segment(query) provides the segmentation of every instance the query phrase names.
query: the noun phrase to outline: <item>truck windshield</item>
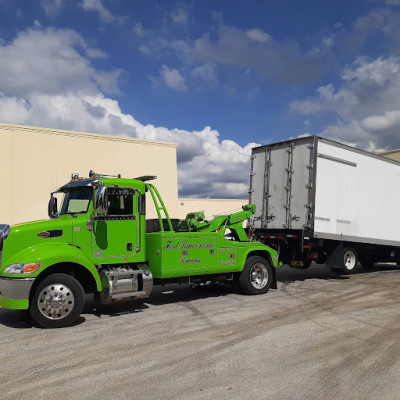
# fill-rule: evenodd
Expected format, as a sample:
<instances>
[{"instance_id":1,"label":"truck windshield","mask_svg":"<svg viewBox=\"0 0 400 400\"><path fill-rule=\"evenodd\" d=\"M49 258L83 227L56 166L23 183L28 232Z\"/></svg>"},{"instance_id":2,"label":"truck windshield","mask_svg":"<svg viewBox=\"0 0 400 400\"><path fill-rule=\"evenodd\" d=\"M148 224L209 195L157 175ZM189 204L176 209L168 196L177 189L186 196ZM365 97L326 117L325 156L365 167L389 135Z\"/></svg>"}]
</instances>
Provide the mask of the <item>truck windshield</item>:
<instances>
[{"instance_id":1,"label":"truck windshield","mask_svg":"<svg viewBox=\"0 0 400 400\"><path fill-rule=\"evenodd\" d=\"M75 189L67 191L62 193L61 206L60 205L59 215L67 214L71 214L86 213L88 209L93 193L93 188L89 187L85 187L83 188Z\"/></svg>"}]
</instances>

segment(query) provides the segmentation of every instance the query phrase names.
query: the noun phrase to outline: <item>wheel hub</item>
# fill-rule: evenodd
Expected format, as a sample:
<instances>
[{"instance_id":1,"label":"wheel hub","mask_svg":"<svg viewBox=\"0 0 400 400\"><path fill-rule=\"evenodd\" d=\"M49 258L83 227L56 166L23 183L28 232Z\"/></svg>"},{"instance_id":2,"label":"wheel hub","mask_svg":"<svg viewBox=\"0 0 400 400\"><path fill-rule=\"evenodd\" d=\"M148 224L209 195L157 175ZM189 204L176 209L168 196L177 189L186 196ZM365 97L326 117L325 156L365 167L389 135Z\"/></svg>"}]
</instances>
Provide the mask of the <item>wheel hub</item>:
<instances>
[{"instance_id":1,"label":"wheel hub","mask_svg":"<svg viewBox=\"0 0 400 400\"><path fill-rule=\"evenodd\" d=\"M356 258L353 252L349 251L347 251L344 256L344 265L347 270L351 270L355 267L356 263Z\"/></svg>"},{"instance_id":2,"label":"wheel hub","mask_svg":"<svg viewBox=\"0 0 400 400\"><path fill-rule=\"evenodd\" d=\"M64 318L73 310L74 304L74 297L70 289L66 286L62 284L51 284L44 288L40 293L38 297L38 308L40 311L46 318L54 320Z\"/></svg>"},{"instance_id":3,"label":"wheel hub","mask_svg":"<svg viewBox=\"0 0 400 400\"><path fill-rule=\"evenodd\" d=\"M268 271L265 265L261 264L262 263L257 263L251 268L250 273L250 281L252 286L257 289L262 289L267 285L268 281Z\"/></svg>"}]
</instances>

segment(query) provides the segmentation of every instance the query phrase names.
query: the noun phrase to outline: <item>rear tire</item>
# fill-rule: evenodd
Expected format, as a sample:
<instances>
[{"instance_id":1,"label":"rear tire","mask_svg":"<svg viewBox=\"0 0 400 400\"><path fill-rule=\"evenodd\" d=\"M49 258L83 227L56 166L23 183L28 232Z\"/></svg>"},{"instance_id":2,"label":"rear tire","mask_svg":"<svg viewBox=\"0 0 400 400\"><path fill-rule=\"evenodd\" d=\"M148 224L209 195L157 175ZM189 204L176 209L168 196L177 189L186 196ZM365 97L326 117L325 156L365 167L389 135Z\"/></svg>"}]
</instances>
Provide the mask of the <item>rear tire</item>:
<instances>
[{"instance_id":1,"label":"rear tire","mask_svg":"<svg viewBox=\"0 0 400 400\"><path fill-rule=\"evenodd\" d=\"M33 295L30 306L30 314L33 320L40 326L46 328L59 328L68 326L74 323L80 315L84 306L84 291L80 283L74 278L65 274L53 274L46 277L37 287Z\"/></svg>"},{"instance_id":2,"label":"rear tire","mask_svg":"<svg viewBox=\"0 0 400 400\"><path fill-rule=\"evenodd\" d=\"M340 261L338 262L340 262L339 266L335 267L331 267L331 269L334 273L342 275L347 275L353 273L356 268L358 263L358 258L357 253L353 248L347 247L349 248L343 248L341 252Z\"/></svg>"},{"instance_id":3,"label":"rear tire","mask_svg":"<svg viewBox=\"0 0 400 400\"><path fill-rule=\"evenodd\" d=\"M343 251L343 266L345 270L349 273L353 272L357 266L358 260L357 252L352 248L344 248Z\"/></svg>"},{"instance_id":4,"label":"rear tire","mask_svg":"<svg viewBox=\"0 0 400 400\"><path fill-rule=\"evenodd\" d=\"M272 268L270 264L265 258L258 256L252 256L247 259L244 267L239 277L238 282L240 290L244 293L252 295L263 294L267 292L271 286L273 277L273 273Z\"/></svg>"}]
</instances>

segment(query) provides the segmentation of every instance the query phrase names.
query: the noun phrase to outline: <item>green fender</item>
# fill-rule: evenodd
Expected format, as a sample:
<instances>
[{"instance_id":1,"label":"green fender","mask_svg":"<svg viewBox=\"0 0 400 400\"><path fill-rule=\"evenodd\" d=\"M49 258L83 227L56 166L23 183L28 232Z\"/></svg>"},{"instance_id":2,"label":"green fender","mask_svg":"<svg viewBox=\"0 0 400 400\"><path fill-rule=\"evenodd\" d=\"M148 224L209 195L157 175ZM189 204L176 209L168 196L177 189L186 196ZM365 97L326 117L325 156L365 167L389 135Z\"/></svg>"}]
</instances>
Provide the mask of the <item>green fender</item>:
<instances>
[{"instance_id":1,"label":"green fender","mask_svg":"<svg viewBox=\"0 0 400 400\"><path fill-rule=\"evenodd\" d=\"M77 249L74 247L64 243L54 242L55 243L46 242L25 248L20 251L15 253L7 259L7 265L21 263L40 263L41 267L32 274L22 274L26 277L36 277L44 270L50 266L62 262L70 262L75 263L77 259ZM21 277L21 275L9 274L6 275L10 277Z\"/></svg>"},{"instance_id":2,"label":"green fender","mask_svg":"<svg viewBox=\"0 0 400 400\"><path fill-rule=\"evenodd\" d=\"M262 256L271 261L272 267L272 280L271 289L277 289L277 277L276 268L279 264L278 259L278 252L271 248L260 243L259 246L253 246L247 249L243 253L242 266L244 267L246 259L254 253L254 255Z\"/></svg>"},{"instance_id":3,"label":"green fender","mask_svg":"<svg viewBox=\"0 0 400 400\"><path fill-rule=\"evenodd\" d=\"M93 263L86 255L81 249L76 248L77 252L77 258L76 262L81 265L83 266L90 271L96 282L98 292L99 291L101 291L103 287L101 281L99 273L97 269Z\"/></svg>"},{"instance_id":4,"label":"green fender","mask_svg":"<svg viewBox=\"0 0 400 400\"><path fill-rule=\"evenodd\" d=\"M79 264L86 268L92 275L96 282L97 288L100 292L102 286L99 274L94 264L75 246L57 242L47 242L26 248L12 255L7 261L7 265L21 263L40 263L41 267L32 274L8 274L2 276L13 277L37 277L46 269L54 264L65 263L70 263Z\"/></svg>"},{"instance_id":5,"label":"green fender","mask_svg":"<svg viewBox=\"0 0 400 400\"><path fill-rule=\"evenodd\" d=\"M273 267L277 267L278 265L278 252L275 250L271 248L260 243L258 246L252 246L248 248L242 248L242 257L243 257L240 261L241 265L245 266L244 265L244 263L251 253L257 253L254 255L258 255L266 257L265 258L270 260Z\"/></svg>"}]
</instances>

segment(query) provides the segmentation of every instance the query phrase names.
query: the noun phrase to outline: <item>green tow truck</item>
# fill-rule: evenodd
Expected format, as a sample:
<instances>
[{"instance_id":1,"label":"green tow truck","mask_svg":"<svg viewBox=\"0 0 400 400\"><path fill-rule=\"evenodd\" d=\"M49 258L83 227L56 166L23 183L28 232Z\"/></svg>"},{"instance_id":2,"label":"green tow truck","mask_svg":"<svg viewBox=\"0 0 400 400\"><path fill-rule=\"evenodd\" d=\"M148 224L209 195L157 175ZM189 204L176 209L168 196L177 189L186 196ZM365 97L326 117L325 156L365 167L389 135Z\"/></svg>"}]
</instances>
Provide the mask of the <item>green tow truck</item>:
<instances>
[{"instance_id":1,"label":"green tow truck","mask_svg":"<svg viewBox=\"0 0 400 400\"><path fill-rule=\"evenodd\" d=\"M11 309L28 309L33 320L42 327L55 328L71 325L80 315L84 307L85 293L93 293L101 305L148 297L154 285L180 282L193 284L236 282L244 294L261 294L276 286L275 268L278 262L278 255L276 251L258 242L251 241L243 228L243 222L255 213L255 205L245 205L242 212L218 216L210 221L204 220L204 213L191 213L174 228L160 194L154 185L147 182L155 177L145 176L132 179L96 174L91 170L87 179L73 174L71 181L51 194L48 209L50 219L15 225L0 225L0 307ZM159 218L146 220L146 191L151 196Z\"/></svg>"}]
</instances>

